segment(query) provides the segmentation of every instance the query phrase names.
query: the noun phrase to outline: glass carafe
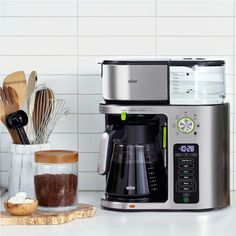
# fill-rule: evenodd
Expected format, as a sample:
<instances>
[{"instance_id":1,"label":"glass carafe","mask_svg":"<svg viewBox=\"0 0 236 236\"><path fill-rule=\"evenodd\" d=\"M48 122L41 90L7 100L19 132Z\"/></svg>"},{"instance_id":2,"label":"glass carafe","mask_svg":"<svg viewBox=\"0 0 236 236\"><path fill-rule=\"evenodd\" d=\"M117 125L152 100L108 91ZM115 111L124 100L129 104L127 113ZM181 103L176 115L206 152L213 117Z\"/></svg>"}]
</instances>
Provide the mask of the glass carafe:
<instances>
[{"instance_id":1,"label":"glass carafe","mask_svg":"<svg viewBox=\"0 0 236 236\"><path fill-rule=\"evenodd\" d=\"M162 159L161 154L156 151L156 147L154 135L143 133L147 131L151 131L150 127L141 127L142 138L137 138L137 130L132 140L127 133L130 131L133 135L132 129L140 129L140 125L135 127L126 127L125 133L125 138L118 140L114 140L113 154L110 169L107 180L107 184L106 193L109 198L114 199L128 201L126 200L136 201L142 201L154 199L162 201L166 195L166 188L165 171ZM144 141L151 141L152 138L153 143L144 143ZM137 144L134 143L135 140Z\"/></svg>"}]
</instances>

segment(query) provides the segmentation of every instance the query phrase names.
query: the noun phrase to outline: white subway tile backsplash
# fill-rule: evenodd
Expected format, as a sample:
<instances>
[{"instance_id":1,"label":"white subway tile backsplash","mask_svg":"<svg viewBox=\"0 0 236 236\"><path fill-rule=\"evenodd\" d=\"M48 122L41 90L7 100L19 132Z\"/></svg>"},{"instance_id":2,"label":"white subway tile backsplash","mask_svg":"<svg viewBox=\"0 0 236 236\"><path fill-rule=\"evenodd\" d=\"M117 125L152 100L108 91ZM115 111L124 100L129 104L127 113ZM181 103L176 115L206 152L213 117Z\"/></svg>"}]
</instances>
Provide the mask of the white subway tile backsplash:
<instances>
[{"instance_id":1,"label":"white subway tile backsplash","mask_svg":"<svg viewBox=\"0 0 236 236\"><path fill-rule=\"evenodd\" d=\"M157 40L157 51L159 55L199 55L203 56L208 55L229 55L229 56L233 55L233 37L159 37Z\"/></svg>"},{"instance_id":2,"label":"white subway tile backsplash","mask_svg":"<svg viewBox=\"0 0 236 236\"><path fill-rule=\"evenodd\" d=\"M233 75L233 73L234 61L233 56L227 56L221 55L223 56L219 56L215 55L217 56L207 56L207 58L214 60L224 60L225 62L225 71L226 75ZM227 81L226 82L227 84Z\"/></svg>"},{"instance_id":3,"label":"white subway tile backsplash","mask_svg":"<svg viewBox=\"0 0 236 236\"><path fill-rule=\"evenodd\" d=\"M230 164L230 170L233 171L235 170L236 162L235 164L236 160L236 153L233 153L232 157L231 155Z\"/></svg>"},{"instance_id":4,"label":"white subway tile backsplash","mask_svg":"<svg viewBox=\"0 0 236 236\"><path fill-rule=\"evenodd\" d=\"M10 161L9 154L7 153L0 153L0 171L8 171L10 167Z\"/></svg>"},{"instance_id":5,"label":"white subway tile backsplash","mask_svg":"<svg viewBox=\"0 0 236 236\"><path fill-rule=\"evenodd\" d=\"M230 190L234 190L235 189L234 186L234 178L235 172L230 172Z\"/></svg>"},{"instance_id":6,"label":"white subway tile backsplash","mask_svg":"<svg viewBox=\"0 0 236 236\"><path fill-rule=\"evenodd\" d=\"M14 1L10 0L4 1L6 0L1 0L0 3L2 9L0 12L0 16L24 16L22 17L29 16L77 16L77 1L75 0L59 0L61 1L55 0L48 0L50 1L44 0L33 0L35 1L29 0L22 0Z\"/></svg>"},{"instance_id":7,"label":"white subway tile backsplash","mask_svg":"<svg viewBox=\"0 0 236 236\"><path fill-rule=\"evenodd\" d=\"M234 92L234 76L232 75L226 75L225 77L226 91L227 94L233 94Z\"/></svg>"},{"instance_id":8,"label":"white subway tile backsplash","mask_svg":"<svg viewBox=\"0 0 236 236\"><path fill-rule=\"evenodd\" d=\"M79 76L79 94L101 94L102 92L102 80L100 76L98 75L95 75L91 76Z\"/></svg>"},{"instance_id":9,"label":"white subway tile backsplash","mask_svg":"<svg viewBox=\"0 0 236 236\"><path fill-rule=\"evenodd\" d=\"M157 0L157 8L156 6L158 16L233 16L234 12L233 11L233 0Z\"/></svg>"},{"instance_id":10,"label":"white subway tile backsplash","mask_svg":"<svg viewBox=\"0 0 236 236\"><path fill-rule=\"evenodd\" d=\"M105 189L105 176L101 176L99 175L95 172L79 172L79 180L78 189L81 190L89 190L93 189L94 190L98 190ZM79 197L79 193L78 196L79 201L80 201Z\"/></svg>"},{"instance_id":11,"label":"white subway tile backsplash","mask_svg":"<svg viewBox=\"0 0 236 236\"><path fill-rule=\"evenodd\" d=\"M226 75L233 75L233 73L234 61L233 56L207 56L207 58L212 59L224 60L225 62L225 71ZM227 84L227 81L226 82Z\"/></svg>"},{"instance_id":12,"label":"white subway tile backsplash","mask_svg":"<svg viewBox=\"0 0 236 236\"><path fill-rule=\"evenodd\" d=\"M9 134L10 133L0 133L0 149L2 153L8 153L9 151L9 146L11 142L12 144L12 140Z\"/></svg>"},{"instance_id":13,"label":"white subway tile backsplash","mask_svg":"<svg viewBox=\"0 0 236 236\"><path fill-rule=\"evenodd\" d=\"M155 37L79 37L79 46L78 51L79 49L79 55L155 55Z\"/></svg>"},{"instance_id":14,"label":"white subway tile backsplash","mask_svg":"<svg viewBox=\"0 0 236 236\"><path fill-rule=\"evenodd\" d=\"M45 75L39 74L38 77L40 83L45 83L47 86L48 87L53 89L54 93L61 94L77 94L78 90L78 84L77 75ZM54 82L57 81L57 83Z\"/></svg>"},{"instance_id":15,"label":"white subway tile backsplash","mask_svg":"<svg viewBox=\"0 0 236 236\"><path fill-rule=\"evenodd\" d=\"M82 75L100 75L101 65L97 63L99 63L102 62L104 58L103 56L80 56L79 54L78 58L79 74Z\"/></svg>"},{"instance_id":16,"label":"white subway tile backsplash","mask_svg":"<svg viewBox=\"0 0 236 236\"><path fill-rule=\"evenodd\" d=\"M233 117L233 123L236 124L235 121L236 123L236 114L234 112ZM232 126L234 127L230 127L233 128L233 132L236 133L236 125ZM234 137L235 139L236 137L236 136ZM236 140L235 141L236 143Z\"/></svg>"},{"instance_id":17,"label":"white subway tile backsplash","mask_svg":"<svg viewBox=\"0 0 236 236\"><path fill-rule=\"evenodd\" d=\"M87 113L99 113L99 108L98 104L103 101L102 96L100 95L80 95L78 96L79 104L79 112L80 114Z\"/></svg>"},{"instance_id":18,"label":"white subway tile backsplash","mask_svg":"<svg viewBox=\"0 0 236 236\"><path fill-rule=\"evenodd\" d=\"M155 16L155 0L108 0L110 1L102 0L79 0L78 3L78 15L81 16Z\"/></svg>"},{"instance_id":19,"label":"white subway tile backsplash","mask_svg":"<svg viewBox=\"0 0 236 236\"><path fill-rule=\"evenodd\" d=\"M52 144L52 148L54 149L65 150L72 150L77 151L78 149L78 136L77 134L73 134L59 133L57 134L53 133L50 138L49 140Z\"/></svg>"},{"instance_id":20,"label":"white subway tile backsplash","mask_svg":"<svg viewBox=\"0 0 236 236\"><path fill-rule=\"evenodd\" d=\"M0 172L0 186L7 188L8 186L8 172Z\"/></svg>"},{"instance_id":21,"label":"white subway tile backsplash","mask_svg":"<svg viewBox=\"0 0 236 236\"><path fill-rule=\"evenodd\" d=\"M235 144L234 141L235 143L234 138L234 134L232 133L230 133L230 153L233 153L235 148L234 147Z\"/></svg>"},{"instance_id":22,"label":"white subway tile backsplash","mask_svg":"<svg viewBox=\"0 0 236 236\"><path fill-rule=\"evenodd\" d=\"M233 188L230 188L234 190L236 189L236 173L234 170L232 177L233 181L232 179L233 183L231 184L233 184Z\"/></svg>"},{"instance_id":23,"label":"white subway tile backsplash","mask_svg":"<svg viewBox=\"0 0 236 236\"><path fill-rule=\"evenodd\" d=\"M66 35L73 36L77 36L77 17L2 17L0 20L0 36L31 36L29 37L36 36L68 36Z\"/></svg>"},{"instance_id":24,"label":"white subway tile backsplash","mask_svg":"<svg viewBox=\"0 0 236 236\"><path fill-rule=\"evenodd\" d=\"M78 131L78 115L76 114L68 114L66 117L59 121L56 127L55 128L54 133L77 133Z\"/></svg>"},{"instance_id":25,"label":"white subway tile backsplash","mask_svg":"<svg viewBox=\"0 0 236 236\"><path fill-rule=\"evenodd\" d=\"M76 55L77 43L77 38L75 37L0 37L0 43L2 47L0 49L0 55Z\"/></svg>"},{"instance_id":26,"label":"white subway tile backsplash","mask_svg":"<svg viewBox=\"0 0 236 236\"><path fill-rule=\"evenodd\" d=\"M102 134L79 134L79 152L98 152L99 148L99 143L101 135Z\"/></svg>"},{"instance_id":27,"label":"white subway tile backsplash","mask_svg":"<svg viewBox=\"0 0 236 236\"><path fill-rule=\"evenodd\" d=\"M98 114L92 114L86 115L83 114L79 115L79 121L78 119L79 127L79 132L82 133L97 133L102 132L104 131L105 123L105 119L104 115Z\"/></svg>"},{"instance_id":28,"label":"white subway tile backsplash","mask_svg":"<svg viewBox=\"0 0 236 236\"><path fill-rule=\"evenodd\" d=\"M35 70L42 74L76 74L77 72L77 61L76 56L37 56L30 56L26 55L24 56L0 56L1 74L8 74L13 72L14 71L18 71L23 69L26 73L30 73L33 70Z\"/></svg>"},{"instance_id":29,"label":"white subway tile backsplash","mask_svg":"<svg viewBox=\"0 0 236 236\"><path fill-rule=\"evenodd\" d=\"M232 107L234 115L236 112L235 107L236 109L236 101L232 101L234 102L230 104ZM236 96L234 93L234 99L236 98L235 96Z\"/></svg>"},{"instance_id":30,"label":"white subway tile backsplash","mask_svg":"<svg viewBox=\"0 0 236 236\"><path fill-rule=\"evenodd\" d=\"M125 35L126 36L155 36L155 17L80 17L78 27L78 36L106 36L108 35L119 36Z\"/></svg>"},{"instance_id":31,"label":"white subway tile backsplash","mask_svg":"<svg viewBox=\"0 0 236 236\"><path fill-rule=\"evenodd\" d=\"M200 36L233 36L233 17L220 17L222 18L214 17L200 17L202 18L196 17L161 17L157 19L156 29L158 36Z\"/></svg>"},{"instance_id":32,"label":"white subway tile backsplash","mask_svg":"<svg viewBox=\"0 0 236 236\"><path fill-rule=\"evenodd\" d=\"M6 130L6 129L2 122L0 122L0 133L7 131ZM1 152L1 148L0 150ZM1 112L1 111L0 110L0 112Z\"/></svg>"},{"instance_id":33,"label":"white subway tile backsplash","mask_svg":"<svg viewBox=\"0 0 236 236\"><path fill-rule=\"evenodd\" d=\"M234 64L233 68L234 72L234 75L236 75L236 63L235 63ZM233 59L234 57L234 62L235 62L236 62L236 55L234 55Z\"/></svg>"},{"instance_id":34,"label":"white subway tile backsplash","mask_svg":"<svg viewBox=\"0 0 236 236\"><path fill-rule=\"evenodd\" d=\"M236 37L234 37L234 45L236 45ZM236 55L236 48L234 46L234 55ZM236 18L236 17L235 16L235 18ZM235 34L236 36L236 33ZM235 71L235 73L236 73L236 72Z\"/></svg>"},{"instance_id":35,"label":"white subway tile backsplash","mask_svg":"<svg viewBox=\"0 0 236 236\"><path fill-rule=\"evenodd\" d=\"M228 94L226 94L225 102L231 103L230 104L230 113L233 113L234 111L234 95Z\"/></svg>"},{"instance_id":36,"label":"white subway tile backsplash","mask_svg":"<svg viewBox=\"0 0 236 236\"><path fill-rule=\"evenodd\" d=\"M234 157L234 153L230 153L230 171L233 171L234 169L233 161Z\"/></svg>"},{"instance_id":37,"label":"white subway tile backsplash","mask_svg":"<svg viewBox=\"0 0 236 236\"><path fill-rule=\"evenodd\" d=\"M233 151L234 152L236 153L236 135L234 132L233 137L231 137L232 139L232 146L231 144ZM235 120L234 121L235 123ZM235 147L235 148L234 149L234 147ZM235 169L234 170L235 172Z\"/></svg>"},{"instance_id":38,"label":"white subway tile backsplash","mask_svg":"<svg viewBox=\"0 0 236 236\"><path fill-rule=\"evenodd\" d=\"M230 133L234 133L234 114L230 114Z\"/></svg>"},{"instance_id":39,"label":"white subway tile backsplash","mask_svg":"<svg viewBox=\"0 0 236 236\"><path fill-rule=\"evenodd\" d=\"M88 171L92 172L90 171L96 172L97 170L98 154L99 153L80 153L79 156L79 169L80 173L82 171Z\"/></svg>"},{"instance_id":40,"label":"white subway tile backsplash","mask_svg":"<svg viewBox=\"0 0 236 236\"><path fill-rule=\"evenodd\" d=\"M64 99L65 101L65 106L68 107L69 107L69 112L72 113L77 113L78 110L77 109L78 105L77 100L77 95L68 95L62 94L64 95L58 94L57 93L55 97L59 99Z\"/></svg>"}]
</instances>

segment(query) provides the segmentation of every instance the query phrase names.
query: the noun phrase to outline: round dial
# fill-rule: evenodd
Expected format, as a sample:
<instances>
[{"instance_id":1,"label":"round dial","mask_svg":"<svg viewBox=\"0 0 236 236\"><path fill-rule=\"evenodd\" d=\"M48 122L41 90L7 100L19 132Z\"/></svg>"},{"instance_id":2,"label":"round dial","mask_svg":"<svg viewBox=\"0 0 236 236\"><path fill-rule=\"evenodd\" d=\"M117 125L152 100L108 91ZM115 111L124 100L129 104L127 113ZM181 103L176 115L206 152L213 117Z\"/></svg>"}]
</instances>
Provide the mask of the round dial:
<instances>
[{"instance_id":1,"label":"round dial","mask_svg":"<svg viewBox=\"0 0 236 236\"><path fill-rule=\"evenodd\" d=\"M186 134L190 133L194 130L195 124L193 120L191 118L187 117L184 117L182 118L178 121L177 126L179 131Z\"/></svg>"}]
</instances>

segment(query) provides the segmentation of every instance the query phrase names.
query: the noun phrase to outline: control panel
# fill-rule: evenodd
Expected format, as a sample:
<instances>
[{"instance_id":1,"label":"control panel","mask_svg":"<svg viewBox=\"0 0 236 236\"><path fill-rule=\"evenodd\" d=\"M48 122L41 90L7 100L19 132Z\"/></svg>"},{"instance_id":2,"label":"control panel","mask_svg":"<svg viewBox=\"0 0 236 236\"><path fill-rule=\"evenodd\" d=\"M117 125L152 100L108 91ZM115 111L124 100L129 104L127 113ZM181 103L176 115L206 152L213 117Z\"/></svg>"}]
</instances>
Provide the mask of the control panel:
<instances>
[{"instance_id":1,"label":"control panel","mask_svg":"<svg viewBox=\"0 0 236 236\"><path fill-rule=\"evenodd\" d=\"M174 202L176 203L189 204L194 203L198 203L199 199L199 148L198 144L191 144L175 144L173 152L174 156Z\"/></svg>"},{"instance_id":2,"label":"control panel","mask_svg":"<svg viewBox=\"0 0 236 236\"><path fill-rule=\"evenodd\" d=\"M190 112L186 110L187 111L181 112L176 114L172 124L172 128L174 128L173 132L175 132L176 136L183 136L183 135L187 137L187 136L196 137L198 136L200 129L200 122L198 118L196 113Z\"/></svg>"}]
</instances>

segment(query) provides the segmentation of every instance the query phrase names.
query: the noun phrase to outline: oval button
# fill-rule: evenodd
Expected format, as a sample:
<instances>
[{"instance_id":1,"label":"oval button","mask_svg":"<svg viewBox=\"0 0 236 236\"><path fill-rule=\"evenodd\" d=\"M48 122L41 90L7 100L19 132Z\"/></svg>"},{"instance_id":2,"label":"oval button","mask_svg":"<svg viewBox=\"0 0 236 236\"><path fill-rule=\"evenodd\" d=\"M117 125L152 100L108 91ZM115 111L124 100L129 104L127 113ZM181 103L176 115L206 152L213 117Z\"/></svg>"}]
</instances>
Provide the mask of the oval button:
<instances>
[{"instance_id":1,"label":"oval button","mask_svg":"<svg viewBox=\"0 0 236 236\"><path fill-rule=\"evenodd\" d=\"M181 175L177 178L179 178L179 180L190 180L194 179L194 176L192 175Z\"/></svg>"}]
</instances>

